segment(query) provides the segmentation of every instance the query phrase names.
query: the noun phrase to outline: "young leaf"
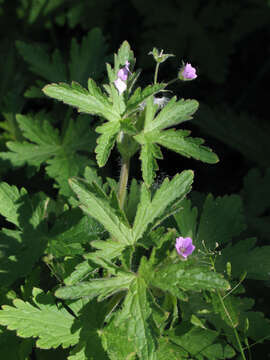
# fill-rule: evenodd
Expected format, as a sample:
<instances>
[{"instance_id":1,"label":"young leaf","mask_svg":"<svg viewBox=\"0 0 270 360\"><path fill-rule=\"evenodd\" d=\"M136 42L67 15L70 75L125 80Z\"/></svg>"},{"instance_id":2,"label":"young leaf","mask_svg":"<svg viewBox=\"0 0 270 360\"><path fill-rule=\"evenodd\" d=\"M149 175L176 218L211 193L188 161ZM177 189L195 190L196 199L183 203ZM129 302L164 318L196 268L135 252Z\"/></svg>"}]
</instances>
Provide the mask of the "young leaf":
<instances>
[{"instance_id":1,"label":"young leaf","mask_svg":"<svg viewBox=\"0 0 270 360\"><path fill-rule=\"evenodd\" d=\"M55 304L55 300L51 294L44 294L40 289L34 289L34 296L36 307L27 302L17 299L13 300L14 306L3 305L0 311L0 324L7 326L8 329L12 330L16 330L17 334L22 337L38 337L37 346L43 349L55 348L61 345L65 348L76 344L79 340L79 330L72 331L72 326L75 318L64 308L61 305L57 307Z\"/></svg>"},{"instance_id":2,"label":"young leaf","mask_svg":"<svg viewBox=\"0 0 270 360\"><path fill-rule=\"evenodd\" d=\"M110 204L108 199L101 189L96 186L91 186L90 190L86 188L85 184L81 181L74 179L70 179L70 185L73 190L77 195L81 203L82 210L91 215L95 219L102 224L107 231L119 242L127 245L133 243L132 231L123 221L119 216L117 212Z\"/></svg>"},{"instance_id":3,"label":"young leaf","mask_svg":"<svg viewBox=\"0 0 270 360\"><path fill-rule=\"evenodd\" d=\"M141 148L140 157L139 157L142 163L142 173L144 181L147 186L149 186L153 183L156 173L156 172L159 168L156 159L163 159L163 155L162 154L159 146L153 143L149 142L145 142L142 146Z\"/></svg>"},{"instance_id":4,"label":"young leaf","mask_svg":"<svg viewBox=\"0 0 270 360\"><path fill-rule=\"evenodd\" d=\"M170 181L165 179L159 189L155 193L152 199L151 198L150 192L145 185L142 185L141 190L141 196L133 226L134 240L135 241L139 240L147 229L151 226L153 227L163 219L165 215L170 213L175 210L174 208L186 195L190 191L193 178L193 171L185 171L180 174L178 174Z\"/></svg>"},{"instance_id":5,"label":"young leaf","mask_svg":"<svg viewBox=\"0 0 270 360\"><path fill-rule=\"evenodd\" d=\"M166 84L165 84L159 83L161 84L156 84L147 86L147 87L142 90L139 86L128 100L127 104L127 108L125 114L127 116L129 116L135 112L138 111L139 106L144 104L144 103L148 98L157 93L166 87Z\"/></svg>"},{"instance_id":6,"label":"young leaf","mask_svg":"<svg viewBox=\"0 0 270 360\"><path fill-rule=\"evenodd\" d=\"M103 167L106 163L110 155L110 153L115 144L116 138L120 129L120 122L114 122L108 122L101 125L96 128L96 132L102 134L97 140L97 145L95 149L97 161L99 167Z\"/></svg>"}]
</instances>

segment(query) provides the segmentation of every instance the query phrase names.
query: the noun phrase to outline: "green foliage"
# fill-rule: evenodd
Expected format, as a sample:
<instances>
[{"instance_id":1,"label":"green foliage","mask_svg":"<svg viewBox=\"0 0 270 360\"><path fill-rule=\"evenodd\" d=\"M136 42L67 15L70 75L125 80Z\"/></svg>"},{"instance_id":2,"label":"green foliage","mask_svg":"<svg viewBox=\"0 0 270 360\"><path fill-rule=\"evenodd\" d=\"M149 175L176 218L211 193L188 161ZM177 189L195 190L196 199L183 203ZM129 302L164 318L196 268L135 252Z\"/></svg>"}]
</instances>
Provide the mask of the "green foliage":
<instances>
[{"instance_id":1,"label":"green foliage","mask_svg":"<svg viewBox=\"0 0 270 360\"><path fill-rule=\"evenodd\" d=\"M210 1L203 2L195 0L188 2L176 2L172 0L156 5L155 1L151 0L146 3L142 0L133 0L132 3L141 16L142 20L140 50L144 58L144 62L150 66L150 59L145 59L153 45L160 49L169 49L174 54L185 54L187 59L194 59L197 63L201 74L207 77L211 82L218 83L224 83L226 79L230 81L228 68L231 60L230 55L236 51L235 49L250 39L250 35L256 31L254 30L264 29L268 31L269 15L269 10L265 1L255 0L249 0L244 3L239 2L227 3L218 3ZM179 67L180 59L174 67ZM249 22L252 17L254 22ZM230 26L227 25L229 20Z\"/></svg>"},{"instance_id":2,"label":"green foliage","mask_svg":"<svg viewBox=\"0 0 270 360\"><path fill-rule=\"evenodd\" d=\"M53 119L50 115L43 112L39 112L35 116L27 115L17 115L17 121L24 137L29 141L19 142L8 142L7 146L10 151L0 153L1 159L8 160L15 166L21 166L26 163L30 166L40 167L44 163L46 163L46 171L49 176L56 180L61 193L69 196L70 192L67 180L69 177L82 174L85 166L94 164L79 152L84 151L93 151L93 143L95 140L95 134L89 130L90 118L83 116L78 117L75 123L71 117L60 135L58 130L52 126Z\"/></svg>"},{"instance_id":3,"label":"green foliage","mask_svg":"<svg viewBox=\"0 0 270 360\"><path fill-rule=\"evenodd\" d=\"M241 193L244 202L247 221L249 228L253 230L255 234L259 234L261 238L269 239L269 226L270 194L269 184L270 178L270 169L268 168L263 174L257 169L251 169L244 179L244 185Z\"/></svg>"},{"instance_id":4,"label":"green foliage","mask_svg":"<svg viewBox=\"0 0 270 360\"><path fill-rule=\"evenodd\" d=\"M60 306L56 306L52 295L43 293L40 289L34 289L33 296L34 305L32 305L19 299L15 299L13 303L13 307L7 305L3 306L0 317L0 323L3 325L7 325L10 330L16 329L18 335L25 338L30 337L38 337L37 346L44 349L55 348L61 345L65 348L77 343L79 339L79 334L78 330L72 333L71 329L74 321L74 317L68 313L66 309Z\"/></svg>"},{"instance_id":5,"label":"green foliage","mask_svg":"<svg viewBox=\"0 0 270 360\"><path fill-rule=\"evenodd\" d=\"M235 195L220 197L214 199L212 195L208 195L204 203L199 219L197 219L198 209L192 206L190 200L182 201L183 211L174 216L182 236L191 236L194 240L196 245L203 254L222 248L220 254L216 253L215 265L219 272L225 271L228 261L231 265L231 271L234 278L238 279L245 273L248 278L264 280L268 279L268 274L270 269L269 256L270 246L255 247L256 239L252 238L239 241L236 244L232 243L232 239L241 235L246 228L243 212L244 212L242 201L240 196Z\"/></svg>"},{"instance_id":6,"label":"green foliage","mask_svg":"<svg viewBox=\"0 0 270 360\"><path fill-rule=\"evenodd\" d=\"M158 108L154 105L152 97L148 99L146 106L145 121L143 131L136 136L135 138L142 146L140 157L142 164L142 172L145 183L149 186L153 183L155 176L155 172L158 168L155 158L162 159L162 155L158 144L168 148L187 157L192 157L210 163L214 163L218 161L217 156L209 149L203 146L199 146L204 142L200 139L185 138L191 133L189 131L181 130L176 131L172 129L171 130L161 131L167 128L191 119L191 115L197 110L198 104L195 100L179 100L177 103L175 96L159 113L156 118L155 115Z\"/></svg>"},{"instance_id":7,"label":"green foliage","mask_svg":"<svg viewBox=\"0 0 270 360\"><path fill-rule=\"evenodd\" d=\"M195 120L196 125L208 134L216 138L238 151L248 159L262 166L269 166L269 161L270 155L268 142L270 131L269 125L263 121L259 121L253 116L244 112L238 114L238 113L223 106L212 108L206 105L202 104L198 113L198 116ZM241 133L241 137L239 138L239 133ZM257 137L253 137L255 133Z\"/></svg>"},{"instance_id":8,"label":"green foliage","mask_svg":"<svg viewBox=\"0 0 270 360\"><path fill-rule=\"evenodd\" d=\"M1 183L0 188L0 214L5 217L8 222L14 224L14 229L3 228L0 234L1 244L1 286L10 286L14 281L23 276L27 276L31 271L34 265L42 255L47 245L47 240L44 234L46 227L44 223L44 218L46 206L45 196L41 194L37 194L31 200L27 193L23 188L20 192L15 186L10 186L6 183Z\"/></svg>"},{"instance_id":9,"label":"green foliage","mask_svg":"<svg viewBox=\"0 0 270 360\"><path fill-rule=\"evenodd\" d=\"M229 359L238 355L245 360L245 353L254 346L249 341L261 342L270 335L270 322L256 307L255 301L244 296L244 278L268 281L270 246L256 246L256 239L246 236L250 229L267 237L266 224L269 208L268 195L269 172L262 175L255 169L246 177L241 195L228 195L215 198L211 195L191 194L191 200L185 198L191 189L194 173L189 169L154 184L158 164L156 159L162 159L161 145L186 157L212 164L219 158L197 138L190 138L190 130L174 128L190 120L198 108L197 100L171 98L161 106L155 95L166 91L173 81L157 83L157 65L153 84L137 87L141 71L135 69L136 60L128 42L124 41L115 55L113 65L107 64L108 82L101 86L95 81L102 80L107 56L107 45L100 29L90 30L80 43L73 39L69 48L70 57L60 47L51 53L48 46L18 41L17 48L33 74L38 77L36 85L27 90L27 96L40 97L40 87L47 81L54 82L43 87L44 94L84 112L73 121L72 112L57 102L52 105L55 115L42 111L24 114L20 93L25 84L11 97L5 90L15 62L12 50L7 45L9 66L0 91L5 95L2 111L4 118L0 125L5 132L2 138L12 140L6 143L8 151L1 151L1 160L9 166L20 167L25 166L29 177L44 164L46 172L59 190L53 199L41 193L33 194L3 181L0 185L0 211L3 227L0 233L0 280L1 284L0 337L0 356L16 360L29 359L31 352L37 359L100 360L119 360L211 359ZM76 24L82 10L92 7L80 1L68 5L61 0L45 2L25 0L15 9L28 26L43 21L53 35L54 21L61 27L65 23ZM161 15L165 20L175 7L181 9L185 22L194 26L189 36L200 35L190 46L195 55L202 45L197 43L204 35L200 27L207 18L220 39L212 12L220 14L215 5L201 4L199 18L195 18L197 3L192 0L189 4L177 5L168 2L168 11ZM107 176L111 168L107 167L98 174L91 156L95 150L98 167L105 167L115 146L122 159L120 183ZM232 146L237 139L220 130L223 125L212 125L213 111L203 107L202 112L208 119L199 126ZM216 72L215 81L224 81L226 69L219 73L218 66L226 64L226 56L218 62L211 54L215 42L211 36L206 47L210 70ZM175 251L175 241L178 236L191 237L196 249L186 260ZM129 187L128 172L136 151L140 153L143 183L133 179ZM260 164L267 164L264 151L242 146L243 142L235 147L251 160L261 155ZM116 82L128 61L129 69L122 93ZM234 5L225 9L222 18L224 22L239 6ZM153 21L153 30L161 19L160 14ZM96 9L109 9L102 2ZM159 64L158 49L152 50ZM262 150L265 145L265 134L262 134ZM149 11L149 4L145 4L143 11ZM67 5L66 14L60 8ZM69 47L66 39L62 47ZM247 119L247 127L254 129ZM261 191L254 191L254 183ZM229 115L224 112L222 121ZM245 141L252 139L245 135Z\"/></svg>"},{"instance_id":10,"label":"green foliage","mask_svg":"<svg viewBox=\"0 0 270 360\"><path fill-rule=\"evenodd\" d=\"M39 44L26 43L22 41L17 41L16 45L19 52L29 66L29 70L44 80L49 81L64 81L71 80L82 83L86 86L89 75L95 79L100 79L105 69L104 63L106 58L107 46L103 34L99 28L93 28L82 40L80 45L74 37L72 40L70 46L70 58L68 62L63 59L66 58L65 54L58 49L53 52L51 56L48 55L48 49ZM28 97L42 97L42 93L40 91L40 86L37 80L37 85L27 90L25 95Z\"/></svg>"}]
</instances>

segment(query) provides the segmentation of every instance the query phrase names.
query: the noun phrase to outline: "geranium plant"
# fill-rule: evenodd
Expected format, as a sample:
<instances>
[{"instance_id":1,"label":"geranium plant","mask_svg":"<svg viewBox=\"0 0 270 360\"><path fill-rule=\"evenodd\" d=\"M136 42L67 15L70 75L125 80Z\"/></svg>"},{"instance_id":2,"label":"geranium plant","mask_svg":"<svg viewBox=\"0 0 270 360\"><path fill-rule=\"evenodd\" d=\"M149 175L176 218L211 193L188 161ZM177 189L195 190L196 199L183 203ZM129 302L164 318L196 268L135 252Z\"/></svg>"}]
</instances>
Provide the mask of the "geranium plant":
<instances>
[{"instance_id":1,"label":"geranium plant","mask_svg":"<svg viewBox=\"0 0 270 360\"><path fill-rule=\"evenodd\" d=\"M74 360L103 360L228 359L236 357L246 359L252 342L260 341L270 333L270 322L260 313L251 311L253 300L244 296L243 280L247 277L266 281L265 270L268 266L269 247L254 249L256 240L250 239L231 242L246 229L240 196L233 195L215 199L212 195L186 198L191 190L194 174L192 170L181 171L171 179L166 178L160 183L155 182L158 167L157 160L162 159L161 146L184 156L212 164L218 161L217 155L204 145L203 139L191 137L190 131L179 128L183 122L191 120L199 105L196 100L165 96L173 81L188 81L197 79L196 69L189 62L181 66L177 78L166 83L158 81L158 66L174 55L160 53L155 47L151 53L156 63L153 83L144 88L138 87L141 71L137 69L134 55L128 43L124 41L114 58L114 65L107 64L108 81L101 86L90 77L87 90L78 83L52 83L42 88L45 95L76 108L81 114L76 123L71 122L63 137L65 146L60 149L59 135L44 118L44 114L39 114L35 126L27 117L21 116L19 122L23 135L33 143L9 144L11 151L1 156L12 161L31 161L38 166L40 159L39 150L55 153L59 160L48 159L48 175L56 179L62 197L55 200L47 198L42 192L30 197L25 190L2 183L0 189L1 213L13 227L2 230L2 236L8 249L2 272L6 289L3 293L5 304L0 312L0 323L23 339L19 346L26 359L36 339L36 346L42 349L64 348L59 358ZM121 170L119 182L111 178L100 178L97 169L105 166L115 146L121 157ZM61 159L66 159L66 154L79 175L82 168L85 176L74 176L69 179L69 189L61 174ZM128 178L131 160L137 153L141 162L142 181ZM51 277L44 286L41 280L41 266L31 273L38 258L50 268ZM95 142L96 163L74 152L93 148ZM18 293L8 291L8 286L21 276L27 276ZM98 117L95 133L89 124L89 117ZM28 148L28 160L18 158L20 152L25 154ZM20 250L17 257L12 255L12 246ZM259 258L260 266L255 265Z\"/></svg>"}]
</instances>

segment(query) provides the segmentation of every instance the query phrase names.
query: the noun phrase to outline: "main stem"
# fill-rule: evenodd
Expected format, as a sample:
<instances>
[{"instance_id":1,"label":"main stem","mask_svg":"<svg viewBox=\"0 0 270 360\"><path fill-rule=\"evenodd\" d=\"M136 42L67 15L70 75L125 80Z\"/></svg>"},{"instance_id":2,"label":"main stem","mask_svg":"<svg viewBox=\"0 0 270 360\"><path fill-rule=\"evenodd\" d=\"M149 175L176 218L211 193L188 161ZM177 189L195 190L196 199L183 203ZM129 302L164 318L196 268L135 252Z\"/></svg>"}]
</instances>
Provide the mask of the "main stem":
<instances>
[{"instance_id":1,"label":"main stem","mask_svg":"<svg viewBox=\"0 0 270 360\"><path fill-rule=\"evenodd\" d=\"M128 180L129 170L130 158L122 158L122 164L121 168L119 184L118 193L118 197L120 205L120 208L123 209L125 200L127 186Z\"/></svg>"}]
</instances>

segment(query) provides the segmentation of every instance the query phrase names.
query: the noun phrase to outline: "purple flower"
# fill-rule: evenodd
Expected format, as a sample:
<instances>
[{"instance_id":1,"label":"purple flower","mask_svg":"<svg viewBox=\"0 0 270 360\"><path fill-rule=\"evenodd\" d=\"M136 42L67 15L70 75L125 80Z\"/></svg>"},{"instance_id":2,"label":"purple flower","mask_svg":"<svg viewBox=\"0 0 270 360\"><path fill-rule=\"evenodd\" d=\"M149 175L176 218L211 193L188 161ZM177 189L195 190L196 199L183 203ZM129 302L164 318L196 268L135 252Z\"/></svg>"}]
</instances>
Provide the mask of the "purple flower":
<instances>
[{"instance_id":1,"label":"purple flower","mask_svg":"<svg viewBox=\"0 0 270 360\"><path fill-rule=\"evenodd\" d=\"M187 259L188 256L192 254L192 253L195 249L195 247L192 243L192 239L188 237L187 238L179 237L180 238L176 238L176 242L175 246L178 253L180 255L185 259Z\"/></svg>"},{"instance_id":2,"label":"purple flower","mask_svg":"<svg viewBox=\"0 0 270 360\"><path fill-rule=\"evenodd\" d=\"M180 80L187 81L193 80L193 79L197 78L196 69L193 67L192 67L190 63L185 63L187 64L183 64L182 68L180 69L179 76Z\"/></svg>"},{"instance_id":3,"label":"purple flower","mask_svg":"<svg viewBox=\"0 0 270 360\"><path fill-rule=\"evenodd\" d=\"M130 63L127 61L126 60L125 66L118 71L117 76L118 76L114 83L116 87L119 92L119 94L122 94L127 88L126 82L128 78L128 76L130 72L129 67Z\"/></svg>"}]
</instances>

